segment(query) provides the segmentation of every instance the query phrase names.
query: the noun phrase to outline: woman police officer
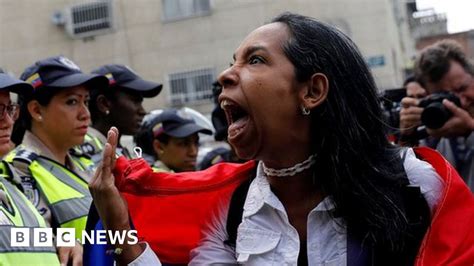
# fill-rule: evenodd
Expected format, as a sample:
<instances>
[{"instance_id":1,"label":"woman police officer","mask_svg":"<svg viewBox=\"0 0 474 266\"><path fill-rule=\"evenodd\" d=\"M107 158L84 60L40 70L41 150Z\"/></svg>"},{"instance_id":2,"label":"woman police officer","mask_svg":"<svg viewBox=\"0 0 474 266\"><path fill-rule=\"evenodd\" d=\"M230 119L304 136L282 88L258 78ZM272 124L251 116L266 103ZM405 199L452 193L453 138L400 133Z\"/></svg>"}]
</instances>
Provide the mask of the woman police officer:
<instances>
[{"instance_id":1,"label":"woman police officer","mask_svg":"<svg viewBox=\"0 0 474 266\"><path fill-rule=\"evenodd\" d=\"M68 154L71 148L82 143L90 121L90 114L88 108L89 90L106 87L108 82L106 77L97 75L84 74L76 64L64 56L56 56L37 61L23 72L21 79L32 85L34 89L32 93L22 93L19 98L21 109L19 127L15 128L14 136L18 138L22 137L21 144L6 156L6 160L12 164L24 176L23 185L26 194L46 220L53 228L75 228L75 238L81 238L82 231L85 227L88 212L92 199L87 187L90 177L89 166ZM76 245L68 254L64 254L60 261L72 256L77 261L82 259L82 249L80 245Z\"/></svg>"},{"instance_id":2,"label":"woman police officer","mask_svg":"<svg viewBox=\"0 0 474 266\"><path fill-rule=\"evenodd\" d=\"M3 241L0 241L0 263L3 265L18 265L23 264L49 266L50 265L59 265L59 261L54 247L34 247L30 241L26 247L12 247L12 228L20 228L30 230L34 228L46 227L46 222L33 205L21 191L21 179L16 171L9 163L2 161L0 164L0 225L0 237ZM10 140L14 122L18 117L19 113L19 105L12 103L10 96L10 92L21 93L31 92L33 89L30 84L21 81L11 77L0 69L0 157L2 157L11 150L13 146Z\"/></svg>"}]
</instances>

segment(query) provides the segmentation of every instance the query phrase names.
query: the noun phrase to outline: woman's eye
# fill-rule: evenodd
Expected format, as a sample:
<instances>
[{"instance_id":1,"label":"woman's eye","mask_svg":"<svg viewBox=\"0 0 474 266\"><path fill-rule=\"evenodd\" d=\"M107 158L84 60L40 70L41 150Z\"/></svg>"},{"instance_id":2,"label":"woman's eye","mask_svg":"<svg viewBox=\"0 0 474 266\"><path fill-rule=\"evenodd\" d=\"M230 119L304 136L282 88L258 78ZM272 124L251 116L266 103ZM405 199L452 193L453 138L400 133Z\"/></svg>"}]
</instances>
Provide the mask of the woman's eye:
<instances>
[{"instance_id":1,"label":"woman's eye","mask_svg":"<svg viewBox=\"0 0 474 266\"><path fill-rule=\"evenodd\" d=\"M262 58L258 56L252 56L249 61L249 64L255 64L262 63L264 62Z\"/></svg>"},{"instance_id":2,"label":"woman's eye","mask_svg":"<svg viewBox=\"0 0 474 266\"><path fill-rule=\"evenodd\" d=\"M66 103L68 105L74 105L78 103L79 102L75 99L68 99Z\"/></svg>"}]
</instances>

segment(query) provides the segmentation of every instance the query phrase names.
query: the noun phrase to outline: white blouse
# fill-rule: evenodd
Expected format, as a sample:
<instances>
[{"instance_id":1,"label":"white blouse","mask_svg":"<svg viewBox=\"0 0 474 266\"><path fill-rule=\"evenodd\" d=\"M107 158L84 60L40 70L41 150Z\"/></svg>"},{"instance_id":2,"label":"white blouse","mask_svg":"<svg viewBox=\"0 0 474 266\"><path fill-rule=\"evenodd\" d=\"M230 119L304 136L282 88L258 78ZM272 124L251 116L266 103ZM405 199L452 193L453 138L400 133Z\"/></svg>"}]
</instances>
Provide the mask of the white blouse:
<instances>
[{"instance_id":1,"label":"white blouse","mask_svg":"<svg viewBox=\"0 0 474 266\"><path fill-rule=\"evenodd\" d=\"M223 243L228 238L226 229L228 204L222 206L223 210L218 213L222 214L209 226L205 236L199 246L191 251L191 265L228 264L261 265L297 265L300 245L297 231L289 222L288 217L283 205L271 190L268 182L263 173L261 162L258 166L256 178L252 182L245 202L242 223L238 226L236 250ZM332 218L328 213L335 208L328 196L308 214L307 251L308 265L345 265L347 249L346 228L340 220ZM431 165L417 158L412 149L408 149L404 163L404 167L411 185L420 186L421 191L433 213L442 194L444 182ZM159 265L159 261L149 248L144 253L129 265Z\"/></svg>"}]
</instances>

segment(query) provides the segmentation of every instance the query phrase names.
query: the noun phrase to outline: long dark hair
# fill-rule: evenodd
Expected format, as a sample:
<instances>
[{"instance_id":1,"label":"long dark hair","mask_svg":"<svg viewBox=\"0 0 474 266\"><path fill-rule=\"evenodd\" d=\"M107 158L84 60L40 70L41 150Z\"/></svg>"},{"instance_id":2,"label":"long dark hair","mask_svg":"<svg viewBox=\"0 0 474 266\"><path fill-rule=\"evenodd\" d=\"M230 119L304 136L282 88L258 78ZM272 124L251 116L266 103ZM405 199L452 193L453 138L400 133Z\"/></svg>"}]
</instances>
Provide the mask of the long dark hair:
<instances>
[{"instance_id":1,"label":"long dark hair","mask_svg":"<svg viewBox=\"0 0 474 266\"><path fill-rule=\"evenodd\" d=\"M52 87L43 87L36 91L32 94L18 94L18 103L20 106L20 113L19 117L15 122L12 135L12 141L17 145L21 144L24 134L27 130L31 130L31 122L32 118L28 110L27 106L29 102L33 100L37 100L42 106L46 106L50 103L52 98L60 91L60 88Z\"/></svg>"},{"instance_id":2,"label":"long dark hair","mask_svg":"<svg viewBox=\"0 0 474 266\"><path fill-rule=\"evenodd\" d=\"M329 81L329 90L326 102L312 111L312 125L313 152L319 154L315 174L317 181L324 193L331 196L336 208L334 215L343 218L348 227L360 240L380 244L393 251L402 250L404 245L403 237L408 225L403 208L400 208L402 184L398 184L400 177L405 175L398 149L394 147L388 142L375 83L369 69L355 44L345 35L337 29L308 17L289 13L283 13L271 21L283 23L289 28L290 38L283 46L284 52L295 67L296 77L299 81L306 81L315 73L324 73Z\"/></svg>"}]
</instances>

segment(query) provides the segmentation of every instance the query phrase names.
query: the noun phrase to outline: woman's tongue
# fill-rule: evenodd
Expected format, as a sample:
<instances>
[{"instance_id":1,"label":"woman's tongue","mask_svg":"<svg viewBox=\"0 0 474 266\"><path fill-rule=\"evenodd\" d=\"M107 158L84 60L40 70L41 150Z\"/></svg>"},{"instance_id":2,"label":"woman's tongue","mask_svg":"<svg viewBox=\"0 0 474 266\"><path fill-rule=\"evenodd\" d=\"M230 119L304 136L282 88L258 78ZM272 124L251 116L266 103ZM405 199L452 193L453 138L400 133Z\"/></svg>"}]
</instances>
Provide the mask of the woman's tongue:
<instances>
[{"instance_id":1,"label":"woman's tongue","mask_svg":"<svg viewBox=\"0 0 474 266\"><path fill-rule=\"evenodd\" d=\"M231 124L228 129L228 138L235 138L242 133L244 129L247 124L249 117L250 116L246 116L239 118L239 119Z\"/></svg>"}]
</instances>

